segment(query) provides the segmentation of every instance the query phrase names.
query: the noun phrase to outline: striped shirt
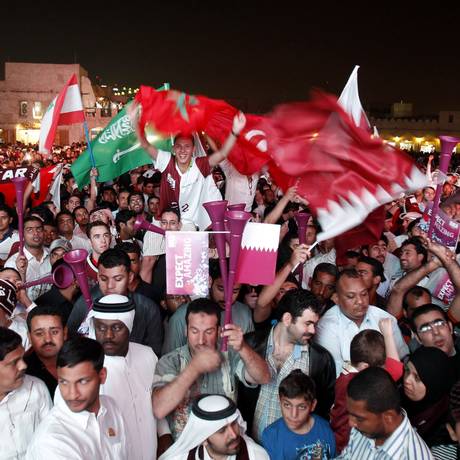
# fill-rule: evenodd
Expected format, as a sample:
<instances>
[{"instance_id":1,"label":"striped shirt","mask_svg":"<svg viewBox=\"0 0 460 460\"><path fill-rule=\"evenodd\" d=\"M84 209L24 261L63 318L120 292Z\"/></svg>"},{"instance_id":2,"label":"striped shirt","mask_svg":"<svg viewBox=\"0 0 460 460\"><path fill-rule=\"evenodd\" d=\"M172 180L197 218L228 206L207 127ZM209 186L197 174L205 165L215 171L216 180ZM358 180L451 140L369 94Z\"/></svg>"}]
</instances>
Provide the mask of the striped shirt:
<instances>
[{"instance_id":1,"label":"striped shirt","mask_svg":"<svg viewBox=\"0 0 460 460\"><path fill-rule=\"evenodd\" d=\"M352 429L348 445L336 459L349 460L435 460L429 448L411 425L404 410L403 413L403 421L393 433L386 440L382 446L375 446L375 441L365 436L355 428Z\"/></svg>"},{"instance_id":2,"label":"striped shirt","mask_svg":"<svg viewBox=\"0 0 460 460\"><path fill-rule=\"evenodd\" d=\"M278 393L279 386L282 380L290 374L295 369L299 369L308 374L310 366L310 362L309 345L295 344L292 352L279 371L278 370L273 356L274 348L274 335L275 326L271 329L268 340L266 354L265 358L269 366L271 377L270 383L261 385L254 418L253 435L256 441L261 439L264 429L282 416Z\"/></svg>"}]
</instances>

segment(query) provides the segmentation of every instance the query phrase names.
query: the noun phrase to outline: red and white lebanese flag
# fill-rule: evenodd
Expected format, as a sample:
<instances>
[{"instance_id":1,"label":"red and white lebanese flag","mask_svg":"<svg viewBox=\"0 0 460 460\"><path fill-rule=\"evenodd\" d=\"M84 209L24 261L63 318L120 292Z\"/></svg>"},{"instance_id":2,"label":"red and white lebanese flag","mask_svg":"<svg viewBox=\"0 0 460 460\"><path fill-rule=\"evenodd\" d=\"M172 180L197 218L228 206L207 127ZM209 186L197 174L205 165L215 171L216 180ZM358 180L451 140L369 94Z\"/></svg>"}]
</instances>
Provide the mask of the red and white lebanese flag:
<instances>
[{"instance_id":1,"label":"red and white lebanese flag","mask_svg":"<svg viewBox=\"0 0 460 460\"><path fill-rule=\"evenodd\" d=\"M84 114L81 97L76 75L74 73L65 86L57 96L52 101L44 115L41 122L41 128L39 140L39 152L49 153L55 137L57 126L85 122Z\"/></svg>"}]
</instances>

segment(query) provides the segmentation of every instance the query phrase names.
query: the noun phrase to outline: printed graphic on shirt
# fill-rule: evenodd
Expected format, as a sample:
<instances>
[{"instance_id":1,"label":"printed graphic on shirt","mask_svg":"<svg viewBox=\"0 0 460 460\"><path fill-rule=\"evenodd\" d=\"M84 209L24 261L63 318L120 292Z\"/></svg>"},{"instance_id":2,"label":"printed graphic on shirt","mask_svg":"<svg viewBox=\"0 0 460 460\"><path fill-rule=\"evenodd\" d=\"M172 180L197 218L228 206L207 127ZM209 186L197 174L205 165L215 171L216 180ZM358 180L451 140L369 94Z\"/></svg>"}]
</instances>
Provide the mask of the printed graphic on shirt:
<instances>
[{"instance_id":1,"label":"printed graphic on shirt","mask_svg":"<svg viewBox=\"0 0 460 460\"><path fill-rule=\"evenodd\" d=\"M324 443L320 440L317 440L315 443L302 446L303 447L296 448L296 460L329 460L331 457L331 449L328 443Z\"/></svg>"}]
</instances>

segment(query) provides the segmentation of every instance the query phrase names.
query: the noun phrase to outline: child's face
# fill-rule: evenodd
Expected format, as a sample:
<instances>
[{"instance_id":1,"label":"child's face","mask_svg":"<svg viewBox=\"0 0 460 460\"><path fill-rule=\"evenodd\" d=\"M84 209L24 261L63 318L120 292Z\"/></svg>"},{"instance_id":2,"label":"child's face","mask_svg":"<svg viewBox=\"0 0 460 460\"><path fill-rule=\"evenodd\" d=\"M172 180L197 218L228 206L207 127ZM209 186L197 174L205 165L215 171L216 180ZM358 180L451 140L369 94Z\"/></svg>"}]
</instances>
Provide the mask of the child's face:
<instances>
[{"instance_id":1,"label":"child's face","mask_svg":"<svg viewBox=\"0 0 460 460\"><path fill-rule=\"evenodd\" d=\"M304 433L304 429L307 427L310 417L311 412L316 408L316 400L311 401L307 401L304 397L288 398L284 396L280 396L280 404L283 418L288 428L292 431L300 434Z\"/></svg>"}]
</instances>

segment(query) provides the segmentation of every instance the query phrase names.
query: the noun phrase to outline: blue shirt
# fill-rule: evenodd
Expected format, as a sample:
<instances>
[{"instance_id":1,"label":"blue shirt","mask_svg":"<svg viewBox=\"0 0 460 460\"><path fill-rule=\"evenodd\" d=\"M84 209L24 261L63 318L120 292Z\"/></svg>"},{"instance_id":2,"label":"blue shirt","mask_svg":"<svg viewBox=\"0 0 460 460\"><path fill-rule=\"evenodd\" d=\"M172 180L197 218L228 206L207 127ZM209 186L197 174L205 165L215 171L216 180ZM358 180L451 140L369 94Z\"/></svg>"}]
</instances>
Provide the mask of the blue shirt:
<instances>
[{"instance_id":1,"label":"blue shirt","mask_svg":"<svg viewBox=\"0 0 460 460\"><path fill-rule=\"evenodd\" d=\"M319 416L312 414L314 421L313 426L309 432L305 434L299 434L295 433L288 428L283 418L279 419L270 425L263 431L262 438L262 444L269 454L271 460L308 460L312 458L324 460L328 460L335 457L335 438L328 422Z\"/></svg>"}]
</instances>

